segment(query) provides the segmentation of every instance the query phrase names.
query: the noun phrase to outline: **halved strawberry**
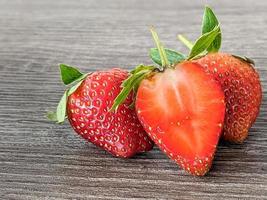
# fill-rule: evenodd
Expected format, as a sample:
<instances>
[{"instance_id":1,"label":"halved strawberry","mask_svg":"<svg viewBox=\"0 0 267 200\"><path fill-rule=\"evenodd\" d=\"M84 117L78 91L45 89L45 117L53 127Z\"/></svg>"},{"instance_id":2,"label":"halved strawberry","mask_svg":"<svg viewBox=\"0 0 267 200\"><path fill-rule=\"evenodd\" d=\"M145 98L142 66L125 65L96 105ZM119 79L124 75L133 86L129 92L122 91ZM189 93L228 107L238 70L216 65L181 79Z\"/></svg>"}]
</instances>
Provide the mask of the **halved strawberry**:
<instances>
[{"instance_id":1,"label":"halved strawberry","mask_svg":"<svg viewBox=\"0 0 267 200\"><path fill-rule=\"evenodd\" d=\"M218 82L214 80L210 74L206 73L200 65L191 61L190 57L198 54L207 49L220 32L219 27L215 27L213 30L204 35L197 41L195 46L187 61L184 61L179 64L170 65L170 61L174 62L178 62L187 58L179 53L169 49L164 49L155 31L151 28L152 35L158 48L152 50L151 58L157 62L160 66L138 66L132 71L130 76L122 84L123 88L114 103L113 108L117 108L124 101L131 90L137 91L136 100L136 105L137 115L141 123L154 142L172 159L188 172L194 175L202 176L206 174L211 166L223 125L225 110L224 94Z\"/></svg>"},{"instance_id":2,"label":"halved strawberry","mask_svg":"<svg viewBox=\"0 0 267 200\"><path fill-rule=\"evenodd\" d=\"M138 117L146 131L158 146L172 159L189 172L196 175L204 175L210 168L222 128L225 110L224 95L220 87L210 76L205 73L199 65L191 62L184 62L177 65L172 69L167 67L163 73L157 73L142 81L139 87L136 98L136 108Z\"/></svg>"}]
</instances>

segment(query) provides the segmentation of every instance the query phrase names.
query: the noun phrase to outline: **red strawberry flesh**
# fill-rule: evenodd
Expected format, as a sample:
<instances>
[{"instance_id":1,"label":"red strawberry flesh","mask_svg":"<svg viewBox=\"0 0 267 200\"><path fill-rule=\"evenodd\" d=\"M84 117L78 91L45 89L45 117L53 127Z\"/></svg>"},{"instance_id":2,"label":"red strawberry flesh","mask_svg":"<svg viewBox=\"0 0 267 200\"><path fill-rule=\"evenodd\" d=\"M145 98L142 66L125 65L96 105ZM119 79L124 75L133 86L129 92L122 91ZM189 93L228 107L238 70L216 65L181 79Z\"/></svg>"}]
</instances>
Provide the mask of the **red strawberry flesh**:
<instances>
[{"instance_id":1,"label":"red strawberry flesh","mask_svg":"<svg viewBox=\"0 0 267 200\"><path fill-rule=\"evenodd\" d=\"M220 86L208 75L207 75L199 65L188 62L177 65L175 69L167 69L162 73L158 73L148 79L142 81L137 94L136 106L139 118L145 129L151 137L167 155L188 171L196 175L204 175L209 168L220 136L225 111L224 96Z\"/></svg>"}]
</instances>

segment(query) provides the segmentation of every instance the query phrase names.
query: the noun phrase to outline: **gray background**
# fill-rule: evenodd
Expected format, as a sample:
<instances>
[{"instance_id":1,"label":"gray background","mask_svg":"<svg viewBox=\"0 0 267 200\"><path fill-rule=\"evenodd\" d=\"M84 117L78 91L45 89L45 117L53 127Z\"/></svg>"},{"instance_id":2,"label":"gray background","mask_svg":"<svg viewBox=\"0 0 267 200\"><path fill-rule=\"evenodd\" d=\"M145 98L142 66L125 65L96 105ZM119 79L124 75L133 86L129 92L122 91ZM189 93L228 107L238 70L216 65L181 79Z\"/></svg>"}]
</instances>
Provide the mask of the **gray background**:
<instances>
[{"instance_id":1,"label":"gray background","mask_svg":"<svg viewBox=\"0 0 267 200\"><path fill-rule=\"evenodd\" d=\"M48 122L44 117L46 111L55 107L64 89L60 81L57 63L66 63L80 67L85 72L117 66L129 69L140 63L151 64L147 50L154 46L148 27L155 25L162 41L169 47L185 51L187 50L176 40L177 33L186 33L190 39L195 39L199 34L203 6L208 3L214 8L222 24L223 38L223 51L248 56L255 60L257 69L260 73L264 94L266 94L267 86L267 1L244 0L199 1L151 0L141 1L110 0L56 1L52 0L42 1L35 0L19 1L0 0L0 166L0 199L97 199L122 199L127 198L174 199L264 199L267 195L267 138L266 133L267 99L264 95L260 115L250 131L250 136L243 145L220 144L214 162L213 168L207 176L202 178L192 177L183 171L156 148L149 152L127 160L115 158L78 137L67 123L61 126Z\"/></svg>"}]
</instances>

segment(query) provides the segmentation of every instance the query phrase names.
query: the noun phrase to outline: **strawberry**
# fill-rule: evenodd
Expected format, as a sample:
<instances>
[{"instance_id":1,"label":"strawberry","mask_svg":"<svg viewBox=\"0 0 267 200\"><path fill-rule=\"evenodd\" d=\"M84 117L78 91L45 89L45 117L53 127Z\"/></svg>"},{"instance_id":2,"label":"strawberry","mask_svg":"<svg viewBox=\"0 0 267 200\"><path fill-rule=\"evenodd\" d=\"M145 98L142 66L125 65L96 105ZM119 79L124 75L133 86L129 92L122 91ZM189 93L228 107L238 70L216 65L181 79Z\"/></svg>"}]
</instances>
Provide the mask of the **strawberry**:
<instances>
[{"instance_id":1,"label":"strawberry","mask_svg":"<svg viewBox=\"0 0 267 200\"><path fill-rule=\"evenodd\" d=\"M58 110L57 115L58 122L64 121L65 115L65 112L69 121L74 130L85 139L102 148L115 156L126 158L131 157L137 153L148 151L152 149L153 143L147 135L139 122L134 109L129 108L133 100L133 95L129 93L129 95L123 104L119 106L116 113L109 111L114 100L121 90L120 86L123 80L128 77L128 72L121 69L113 69L111 70L94 72L90 74L83 75L77 75L77 77L66 81L62 78L64 83L68 84L75 80L79 81L71 89L67 90L67 98L63 96L64 102L61 107L66 110L65 111L62 118L60 115L62 111ZM62 77L69 79L72 75L74 71L77 71L73 74L79 74L80 72L74 68L64 65L60 65L61 69Z\"/></svg>"},{"instance_id":2,"label":"strawberry","mask_svg":"<svg viewBox=\"0 0 267 200\"><path fill-rule=\"evenodd\" d=\"M224 118L225 105L223 92L218 84L209 76L203 71L199 65L191 62L184 62L177 65L173 68L166 68L163 73L158 73L142 81L139 87L136 98L136 109L140 120L146 131L153 140L169 157L175 161L187 171L195 175L204 175L210 168L220 135Z\"/></svg>"},{"instance_id":3,"label":"strawberry","mask_svg":"<svg viewBox=\"0 0 267 200\"><path fill-rule=\"evenodd\" d=\"M215 80L217 80L223 89L225 95L226 105L226 115L223 130L223 139L233 143L242 143L247 138L250 127L252 126L258 115L262 98L262 91L259 76L254 67L254 62L246 57L235 56L227 53L218 53L221 43L221 34L218 34L212 42L206 52L202 58L195 57L195 62L199 64L204 68L206 72L212 74ZM202 29L202 35L213 29L214 27L220 25L213 11L208 7L206 7L203 18ZM184 44L190 48L192 53L194 47L187 39L180 35L179 38Z\"/></svg>"},{"instance_id":4,"label":"strawberry","mask_svg":"<svg viewBox=\"0 0 267 200\"><path fill-rule=\"evenodd\" d=\"M115 105L122 103L125 98L119 98L130 92L132 88L136 93L136 100L135 105L139 120L150 137L159 147L169 157L191 174L201 176L205 175L209 170L211 166L221 132L224 119L225 110L224 95L220 85L213 79L211 75L207 74L200 65L192 61L184 61L179 64L173 65L169 65L169 58L178 54L171 50L165 50L160 42L156 33L152 27L151 32L157 46L157 51L160 56L159 62L162 64L156 67L152 66L139 66L131 72L131 76L121 85L124 87L120 94L115 100ZM212 34L213 39L219 31L217 28ZM205 41L198 45L205 45Z\"/></svg>"},{"instance_id":5,"label":"strawberry","mask_svg":"<svg viewBox=\"0 0 267 200\"><path fill-rule=\"evenodd\" d=\"M246 138L248 134L249 129L255 121L257 116L259 112L262 96L261 84L260 83L259 76L255 69L253 68L252 64L243 59L224 53L211 53L195 61L199 64L204 68L207 73L211 73L215 79L219 82L224 91L226 104L226 115L223 130L223 138L224 140L236 143L242 143Z\"/></svg>"}]
</instances>

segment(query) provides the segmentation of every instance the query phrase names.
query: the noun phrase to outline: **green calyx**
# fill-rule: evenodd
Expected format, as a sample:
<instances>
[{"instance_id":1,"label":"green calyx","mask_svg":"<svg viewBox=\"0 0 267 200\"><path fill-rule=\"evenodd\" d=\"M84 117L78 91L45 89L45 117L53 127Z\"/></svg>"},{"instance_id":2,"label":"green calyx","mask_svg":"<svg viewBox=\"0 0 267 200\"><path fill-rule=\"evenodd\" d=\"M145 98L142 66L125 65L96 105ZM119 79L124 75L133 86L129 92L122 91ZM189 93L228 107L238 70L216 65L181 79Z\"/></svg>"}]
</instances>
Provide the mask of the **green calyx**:
<instances>
[{"instance_id":1,"label":"green calyx","mask_svg":"<svg viewBox=\"0 0 267 200\"><path fill-rule=\"evenodd\" d=\"M219 24L219 22L215 14L210 7L206 6L204 11L202 23L202 28L201 32L202 34L200 37L194 44L184 36L182 35L178 35L178 39L190 50L190 53L188 59L196 59L200 57L204 56L209 53L219 52L221 46L222 36ZM254 61L251 59L245 56L231 55L236 58L237 58L242 61L252 65L255 65Z\"/></svg>"},{"instance_id":2,"label":"green calyx","mask_svg":"<svg viewBox=\"0 0 267 200\"><path fill-rule=\"evenodd\" d=\"M69 66L64 64L61 64L59 65L60 69L62 82L67 86L69 86L65 91L59 102L57 106L56 111L50 111L47 113L47 117L48 119L57 123L63 123L66 117L66 111L68 96L69 96L74 92L75 92L82 82L86 77L89 74L84 74L80 72L77 68Z\"/></svg>"},{"instance_id":3,"label":"green calyx","mask_svg":"<svg viewBox=\"0 0 267 200\"><path fill-rule=\"evenodd\" d=\"M168 61L170 65L173 65L180 62L184 60L186 60L186 56L181 53L174 50L165 48L164 50L165 50ZM162 66L162 64L158 49L156 48L151 48L150 51L150 56L153 61L160 66Z\"/></svg>"},{"instance_id":4,"label":"green calyx","mask_svg":"<svg viewBox=\"0 0 267 200\"><path fill-rule=\"evenodd\" d=\"M201 56L206 55L206 54L211 52L210 49L210 47L213 43L216 38L220 33L220 29L219 26L215 26L214 29L209 32L205 33L198 38L195 42L191 49L187 59L189 60L193 59L198 58Z\"/></svg>"},{"instance_id":5,"label":"green calyx","mask_svg":"<svg viewBox=\"0 0 267 200\"><path fill-rule=\"evenodd\" d=\"M151 33L157 48L151 48L149 53L151 58L158 66L148 66L140 65L135 68L127 79L121 85L122 89L121 91L114 101L111 111L115 111L118 109L119 105L123 103L131 91L136 92L139 85L141 81L149 76L152 72L156 70L160 72L164 71L165 68L172 68L176 64L185 60L189 60L197 58L209 52L219 50L221 41L220 27L219 26L218 21L210 8L206 7L205 12L203 17L202 32L202 36L193 44L184 37L179 35L179 39L191 50L188 56L174 50L170 49L164 47L159 38L153 26L150 29Z\"/></svg>"},{"instance_id":6,"label":"green calyx","mask_svg":"<svg viewBox=\"0 0 267 200\"><path fill-rule=\"evenodd\" d=\"M183 54L174 50L166 48L165 49L162 43L161 43L157 34L153 26L150 30L152 34L152 36L157 47L158 48L151 48L149 54L153 62L154 62L159 65L158 66L159 71L163 71L164 69L172 66L186 59L186 56Z\"/></svg>"},{"instance_id":7,"label":"green calyx","mask_svg":"<svg viewBox=\"0 0 267 200\"><path fill-rule=\"evenodd\" d=\"M182 35L178 35L178 38L190 51L188 58L189 60L192 59L198 58L212 52L217 52L220 50L222 37L219 22L216 16L210 7L206 6L204 12L202 21L201 36L196 40L194 44L190 41L184 36Z\"/></svg>"},{"instance_id":8,"label":"green calyx","mask_svg":"<svg viewBox=\"0 0 267 200\"><path fill-rule=\"evenodd\" d=\"M119 106L125 101L127 97L130 93L132 90L134 93L134 98L136 95L136 93L139 86L142 80L146 78L156 71L160 72L164 71L165 68L171 67L172 64L178 60L184 59L185 57L181 54L177 53L174 51L169 49L165 49L163 45L159 39L158 35L155 30L154 27L151 27L150 30L155 43L157 48L152 48L150 51L150 56L154 62L155 62L159 65L157 66L147 66L142 64L138 65L135 69L131 71L129 76L126 80L125 79L121 85L122 88L121 91L115 99L110 111L114 111L116 112ZM134 107L135 99L134 99L132 105L131 103L130 107Z\"/></svg>"},{"instance_id":9,"label":"green calyx","mask_svg":"<svg viewBox=\"0 0 267 200\"><path fill-rule=\"evenodd\" d=\"M164 69L168 68L172 68L178 63L187 60L195 58L199 55L207 50L220 32L219 26L216 26L209 32L204 33L193 45L189 42L185 40L188 46L192 47L191 51L188 57L181 53L171 49L165 48L159 38L153 26L150 29L151 33L157 48L150 48L150 56L153 61L158 65L156 66L150 66L140 65L136 67L133 71L131 71L130 75L121 85L122 89L121 91L114 101L113 105L110 111L115 111L118 109L119 105L123 103L131 91L136 92L142 80L148 77L151 73L156 71L160 72L164 71Z\"/></svg>"},{"instance_id":10,"label":"green calyx","mask_svg":"<svg viewBox=\"0 0 267 200\"><path fill-rule=\"evenodd\" d=\"M170 62L169 61L163 45L160 41L158 35L155 30L154 27L151 27L150 30L155 43L156 44L160 59L161 60L161 64L159 68L160 71L163 71L164 67L168 67L170 64Z\"/></svg>"},{"instance_id":11,"label":"green calyx","mask_svg":"<svg viewBox=\"0 0 267 200\"><path fill-rule=\"evenodd\" d=\"M194 45L191 41L190 41L184 36L179 34L177 37L178 37L178 41L179 39L187 48L191 50Z\"/></svg>"},{"instance_id":12,"label":"green calyx","mask_svg":"<svg viewBox=\"0 0 267 200\"><path fill-rule=\"evenodd\" d=\"M64 64L60 64L59 67L60 65L61 78L64 84L66 85L70 84L78 79L84 75L76 68L72 67L69 66Z\"/></svg>"},{"instance_id":13,"label":"green calyx","mask_svg":"<svg viewBox=\"0 0 267 200\"><path fill-rule=\"evenodd\" d=\"M215 29L216 25L217 26L219 27L219 32L218 34L213 41L209 46L207 49L208 52L218 52L221 46L221 42L222 38L220 30L219 23L219 22L216 16L210 7L206 6L204 11L202 23L202 35L203 35Z\"/></svg>"},{"instance_id":14,"label":"green calyx","mask_svg":"<svg viewBox=\"0 0 267 200\"><path fill-rule=\"evenodd\" d=\"M111 109L109 110L112 111L117 111L118 107L124 102L131 91L135 92L134 93L134 98L136 95L136 93L139 86L142 80L148 77L156 68L157 67L151 66L147 66L140 64L142 65L138 65L135 69L131 71L129 77L123 81L121 85L122 89L121 91L115 99ZM133 101L133 104L129 106L132 107L133 107L135 101Z\"/></svg>"},{"instance_id":15,"label":"green calyx","mask_svg":"<svg viewBox=\"0 0 267 200\"><path fill-rule=\"evenodd\" d=\"M221 44L221 35L220 26L217 18L211 8L206 5L203 16L202 25L201 36L193 43L186 38L186 37L182 35L178 35L178 39L190 50L188 57L181 53L171 49L163 48L162 45L157 45L157 48L150 49L150 56L153 61L158 65L163 66L167 63L170 65L174 65L185 60L191 60L199 58L209 53L219 51ZM157 34L154 38L154 40L158 39ZM165 52L165 56L160 52ZM163 60L165 62L160 62Z\"/></svg>"}]
</instances>

